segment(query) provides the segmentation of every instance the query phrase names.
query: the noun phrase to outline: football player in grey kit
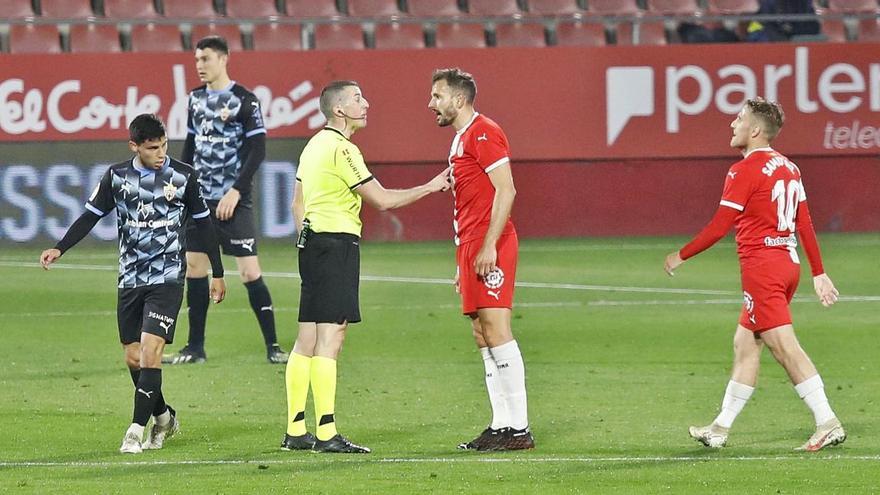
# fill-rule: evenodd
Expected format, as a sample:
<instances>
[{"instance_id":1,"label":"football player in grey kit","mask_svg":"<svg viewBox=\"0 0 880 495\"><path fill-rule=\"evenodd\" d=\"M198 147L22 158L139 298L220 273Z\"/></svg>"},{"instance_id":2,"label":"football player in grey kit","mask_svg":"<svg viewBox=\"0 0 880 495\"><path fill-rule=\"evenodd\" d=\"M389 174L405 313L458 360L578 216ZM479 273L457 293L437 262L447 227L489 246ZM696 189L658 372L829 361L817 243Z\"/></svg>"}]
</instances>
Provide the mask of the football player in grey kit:
<instances>
[{"instance_id":1,"label":"football player in grey kit","mask_svg":"<svg viewBox=\"0 0 880 495\"><path fill-rule=\"evenodd\" d=\"M197 42L195 54L197 71L203 85L191 91L188 103L188 132L181 158L184 162L191 163L199 173L202 194L207 201L223 253L235 257L240 277L247 290L250 304L259 324L265 343L268 362L278 364L287 363L288 355L278 346L271 295L263 279L257 255L256 231L252 208L251 192L253 177L265 157L265 130L258 100L253 93L230 79L227 70L229 51L226 40L218 36L209 36ZM170 364L200 363L206 360L204 345L208 305L208 259L203 246L193 239L187 246L187 300L189 320L188 344L178 353L166 356L163 361Z\"/></svg>"}]
</instances>

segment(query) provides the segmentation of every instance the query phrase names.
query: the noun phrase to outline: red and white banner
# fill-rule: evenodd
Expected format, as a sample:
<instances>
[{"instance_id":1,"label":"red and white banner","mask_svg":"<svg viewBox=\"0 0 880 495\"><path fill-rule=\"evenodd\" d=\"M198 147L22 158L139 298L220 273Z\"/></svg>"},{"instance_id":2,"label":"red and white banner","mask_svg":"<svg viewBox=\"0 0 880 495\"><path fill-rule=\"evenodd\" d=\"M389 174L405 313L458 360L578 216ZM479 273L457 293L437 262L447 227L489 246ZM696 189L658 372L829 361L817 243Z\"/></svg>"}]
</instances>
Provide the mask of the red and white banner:
<instances>
[{"instance_id":1,"label":"red and white banner","mask_svg":"<svg viewBox=\"0 0 880 495\"><path fill-rule=\"evenodd\" d=\"M648 47L429 50L333 52L233 53L229 61L232 78L252 89L261 100L270 137L308 137L324 123L316 101L322 86L333 79L357 79L371 104L369 126L356 137L369 163L444 161L453 132L438 128L427 107L431 72L438 67L459 66L475 75L478 85L477 108L500 123L509 136L515 160L582 160L632 158L731 156L728 125L747 97L759 95L782 102L788 119L776 146L788 155L876 154L880 147L880 47L876 44L754 44ZM130 54L0 55L0 141L105 140L125 139L127 122L141 112L156 112L166 119L172 139L185 136L186 91L198 85L191 53L173 54Z\"/></svg>"}]
</instances>

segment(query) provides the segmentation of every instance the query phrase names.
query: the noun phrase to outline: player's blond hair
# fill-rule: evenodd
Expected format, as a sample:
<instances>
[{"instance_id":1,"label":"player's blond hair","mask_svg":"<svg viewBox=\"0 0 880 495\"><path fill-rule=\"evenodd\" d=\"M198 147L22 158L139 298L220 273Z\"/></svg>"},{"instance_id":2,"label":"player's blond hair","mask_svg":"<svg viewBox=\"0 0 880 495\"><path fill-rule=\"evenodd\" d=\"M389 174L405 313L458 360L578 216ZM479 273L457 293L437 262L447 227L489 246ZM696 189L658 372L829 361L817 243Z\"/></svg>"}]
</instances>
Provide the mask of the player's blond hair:
<instances>
[{"instance_id":1,"label":"player's blond hair","mask_svg":"<svg viewBox=\"0 0 880 495\"><path fill-rule=\"evenodd\" d=\"M755 98L746 100L746 105L750 113L759 120L762 128L769 141L772 141L779 133L784 125L785 117L781 104L777 102L768 101L759 96Z\"/></svg>"}]
</instances>

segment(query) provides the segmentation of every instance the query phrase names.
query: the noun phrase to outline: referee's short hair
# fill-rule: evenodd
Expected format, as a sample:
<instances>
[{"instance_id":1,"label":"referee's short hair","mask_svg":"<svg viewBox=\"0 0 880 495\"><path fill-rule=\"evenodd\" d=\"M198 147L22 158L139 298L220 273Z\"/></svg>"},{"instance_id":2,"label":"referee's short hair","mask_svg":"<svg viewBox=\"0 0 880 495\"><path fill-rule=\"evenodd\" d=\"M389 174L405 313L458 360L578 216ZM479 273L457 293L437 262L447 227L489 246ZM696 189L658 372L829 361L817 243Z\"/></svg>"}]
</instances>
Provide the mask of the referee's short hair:
<instances>
[{"instance_id":1,"label":"referee's short hair","mask_svg":"<svg viewBox=\"0 0 880 495\"><path fill-rule=\"evenodd\" d=\"M217 52L225 55L229 55L229 48L226 39L217 35L210 35L199 40L196 45L196 49L207 49L209 48Z\"/></svg>"},{"instance_id":2,"label":"referee's short hair","mask_svg":"<svg viewBox=\"0 0 880 495\"><path fill-rule=\"evenodd\" d=\"M155 140L166 136L166 131L163 122L157 115L144 113L137 116L133 119L129 126L129 135L131 141L138 145L150 140Z\"/></svg>"},{"instance_id":3,"label":"referee's short hair","mask_svg":"<svg viewBox=\"0 0 880 495\"><path fill-rule=\"evenodd\" d=\"M446 81L447 85L454 91L459 91L465 96L466 100L469 104L473 104L477 93L476 83L472 75L456 67L454 68L438 69L434 71L432 78L432 84L441 80Z\"/></svg>"},{"instance_id":4,"label":"referee's short hair","mask_svg":"<svg viewBox=\"0 0 880 495\"><path fill-rule=\"evenodd\" d=\"M333 113L333 107L339 103L342 91L344 89L348 87L359 87L359 85L356 81L350 80L338 80L330 83L322 89L319 102L322 114L328 119L338 116Z\"/></svg>"}]
</instances>

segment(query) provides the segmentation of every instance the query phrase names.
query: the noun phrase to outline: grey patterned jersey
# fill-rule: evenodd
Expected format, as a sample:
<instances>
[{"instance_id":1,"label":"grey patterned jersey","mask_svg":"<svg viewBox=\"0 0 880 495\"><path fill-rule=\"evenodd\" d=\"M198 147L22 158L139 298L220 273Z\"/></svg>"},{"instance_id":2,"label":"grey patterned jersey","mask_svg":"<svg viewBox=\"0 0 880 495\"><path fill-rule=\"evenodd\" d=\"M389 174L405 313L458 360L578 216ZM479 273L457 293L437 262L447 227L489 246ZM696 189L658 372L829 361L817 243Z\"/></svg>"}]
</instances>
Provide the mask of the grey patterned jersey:
<instances>
[{"instance_id":1,"label":"grey patterned jersey","mask_svg":"<svg viewBox=\"0 0 880 495\"><path fill-rule=\"evenodd\" d=\"M242 155L242 146L246 138L262 133L266 133L258 99L255 95L242 86L232 81L229 87L222 90L212 90L202 86L191 91L188 103L188 132L195 137L195 150L193 164L198 171L203 197L208 200L217 201L231 188L238 178L242 165L247 157ZM243 192L242 201L246 204L248 199Z\"/></svg>"},{"instance_id":2,"label":"grey patterned jersey","mask_svg":"<svg viewBox=\"0 0 880 495\"><path fill-rule=\"evenodd\" d=\"M182 283L185 273L182 247L185 241L185 219L188 214L197 219L207 217L210 213L199 191L197 175L193 167L167 157L163 167L158 170L145 168L136 157L131 160L112 165L107 171L85 205L88 210L100 216L116 211L119 239L119 288L130 288L167 283Z\"/></svg>"}]
</instances>

